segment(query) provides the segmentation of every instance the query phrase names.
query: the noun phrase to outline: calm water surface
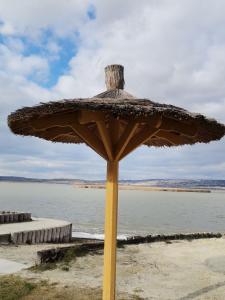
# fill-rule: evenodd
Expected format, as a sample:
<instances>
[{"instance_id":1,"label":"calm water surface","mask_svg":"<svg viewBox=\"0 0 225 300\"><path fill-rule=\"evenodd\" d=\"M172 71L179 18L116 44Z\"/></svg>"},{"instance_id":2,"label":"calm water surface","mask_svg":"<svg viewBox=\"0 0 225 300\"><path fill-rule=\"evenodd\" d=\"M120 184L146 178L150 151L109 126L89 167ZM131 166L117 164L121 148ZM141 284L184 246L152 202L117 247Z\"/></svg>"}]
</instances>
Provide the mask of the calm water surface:
<instances>
[{"instance_id":1,"label":"calm water surface","mask_svg":"<svg viewBox=\"0 0 225 300\"><path fill-rule=\"evenodd\" d=\"M225 192L199 193L154 192L144 191L132 191L119 191L119 233L136 234L161 233L184 232L209 231L221 232L225 230ZM103 232L104 224L104 217L105 191L96 189L77 189L70 185L27 183L0 183L0 210L14 210L31 212L35 217L46 217L64 219L73 222L74 231L80 231L92 233L99 233Z\"/></svg>"}]
</instances>

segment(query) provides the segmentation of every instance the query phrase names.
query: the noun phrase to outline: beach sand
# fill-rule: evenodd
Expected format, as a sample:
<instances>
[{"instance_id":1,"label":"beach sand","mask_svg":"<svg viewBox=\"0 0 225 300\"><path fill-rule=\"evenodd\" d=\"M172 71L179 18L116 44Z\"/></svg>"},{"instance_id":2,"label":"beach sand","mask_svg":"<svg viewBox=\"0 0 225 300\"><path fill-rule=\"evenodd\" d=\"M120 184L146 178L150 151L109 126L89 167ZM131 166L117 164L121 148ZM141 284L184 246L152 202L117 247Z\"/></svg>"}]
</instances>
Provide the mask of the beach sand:
<instances>
[{"instance_id":1,"label":"beach sand","mask_svg":"<svg viewBox=\"0 0 225 300\"><path fill-rule=\"evenodd\" d=\"M225 300L225 238L215 239L214 238L189 241L174 241L171 243L159 242L147 244L131 245L118 249L117 268L117 287L118 291L140 296L144 299L175 300L186 300L190 299L203 300ZM34 272L26 269L20 270L17 274L27 278L46 279L52 282L58 282L63 286L69 286L76 285L82 287L88 286L93 288L102 286L102 276L103 256L101 250L98 254L88 254L82 257L78 257L69 263L69 270L66 271L59 267L55 269L42 272ZM11 246L4 246L0 247L0 258L26 264L28 266L35 263L37 250L53 247L53 245L24 245L19 247Z\"/></svg>"}]
</instances>

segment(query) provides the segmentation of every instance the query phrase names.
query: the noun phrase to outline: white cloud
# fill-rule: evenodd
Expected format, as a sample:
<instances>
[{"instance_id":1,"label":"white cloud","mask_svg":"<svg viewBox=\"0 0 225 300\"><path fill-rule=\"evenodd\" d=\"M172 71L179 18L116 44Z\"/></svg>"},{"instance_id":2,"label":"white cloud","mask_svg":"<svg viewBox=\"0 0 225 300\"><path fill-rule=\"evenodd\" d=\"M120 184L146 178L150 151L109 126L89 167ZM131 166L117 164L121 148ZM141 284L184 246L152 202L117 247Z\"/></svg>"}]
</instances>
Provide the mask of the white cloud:
<instances>
[{"instance_id":1,"label":"white cloud","mask_svg":"<svg viewBox=\"0 0 225 300\"><path fill-rule=\"evenodd\" d=\"M3 23L5 24L0 24L0 33L4 35L10 35L14 34L14 30L11 24L7 23Z\"/></svg>"},{"instance_id":2,"label":"white cloud","mask_svg":"<svg viewBox=\"0 0 225 300\"><path fill-rule=\"evenodd\" d=\"M35 76L36 79L43 80L48 74L48 63L47 59L41 57L36 55L23 56L22 54L18 53L15 51L10 50L7 46L3 45L0 45L0 67L1 71L10 76L13 74L14 77L19 76L27 77L33 75L31 76Z\"/></svg>"},{"instance_id":3,"label":"white cloud","mask_svg":"<svg viewBox=\"0 0 225 300\"><path fill-rule=\"evenodd\" d=\"M76 29L86 18L86 12L89 0L72 0L64 2L60 0L47 0L43 1L33 0L8 0L0 2L0 18L4 23L1 27L3 33L11 35L12 34L26 35L35 40L40 36L42 30L53 30L56 35L63 36L69 34L73 34Z\"/></svg>"}]
</instances>

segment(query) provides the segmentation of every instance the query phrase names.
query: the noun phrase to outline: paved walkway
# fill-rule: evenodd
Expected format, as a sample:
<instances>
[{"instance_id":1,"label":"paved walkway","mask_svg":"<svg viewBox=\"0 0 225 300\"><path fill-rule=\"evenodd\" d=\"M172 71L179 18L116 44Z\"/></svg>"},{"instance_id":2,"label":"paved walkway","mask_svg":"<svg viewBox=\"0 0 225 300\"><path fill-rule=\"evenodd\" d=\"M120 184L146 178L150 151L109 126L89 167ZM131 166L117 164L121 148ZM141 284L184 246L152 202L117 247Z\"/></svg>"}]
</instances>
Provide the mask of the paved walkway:
<instances>
[{"instance_id":1,"label":"paved walkway","mask_svg":"<svg viewBox=\"0 0 225 300\"><path fill-rule=\"evenodd\" d=\"M0 275L8 274L12 274L17 272L25 268L29 267L30 266L20 263L19 263L5 259L0 259Z\"/></svg>"},{"instance_id":2,"label":"paved walkway","mask_svg":"<svg viewBox=\"0 0 225 300\"><path fill-rule=\"evenodd\" d=\"M59 227L65 226L70 224L70 223L66 221L53 219L41 218L32 218L33 221L27 222L10 223L6 224L1 224L0 227L0 235L7 234L15 233L16 232L29 231L45 229Z\"/></svg>"},{"instance_id":3,"label":"paved walkway","mask_svg":"<svg viewBox=\"0 0 225 300\"><path fill-rule=\"evenodd\" d=\"M66 242L70 241L71 237L72 229L72 224L66 221L52 219L40 218L33 218L33 221L13 223L0 224L0 244L5 243L12 242L15 244L21 244L30 243L34 244L46 242Z\"/></svg>"}]
</instances>

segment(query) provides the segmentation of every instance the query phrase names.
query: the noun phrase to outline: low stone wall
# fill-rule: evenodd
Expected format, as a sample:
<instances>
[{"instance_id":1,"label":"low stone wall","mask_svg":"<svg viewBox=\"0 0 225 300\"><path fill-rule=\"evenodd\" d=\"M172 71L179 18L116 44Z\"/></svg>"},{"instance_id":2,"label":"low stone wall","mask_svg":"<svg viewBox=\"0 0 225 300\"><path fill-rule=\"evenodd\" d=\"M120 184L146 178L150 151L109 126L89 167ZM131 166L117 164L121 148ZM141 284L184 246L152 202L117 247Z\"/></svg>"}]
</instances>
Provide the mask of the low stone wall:
<instances>
[{"instance_id":1,"label":"low stone wall","mask_svg":"<svg viewBox=\"0 0 225 300\"><path fill-rule=\"evenodd\" d=\"M170 242L174 240L192 240L197 239L216 238L220 238L224 235L222 233L204 232L197 233L199 232L195 233L187 233L167 234L161 234L157 235L153 234L154 235L140 236L135 236L131 237L126 240L118 241L118 245L140 244L143 243L150 243L163 241L164 242Z\"/></svg>"},{"instance_id":2,"label":"low stone wall","mask_svg":"<svg viewBox=\"0 0 225 300\"><path fill-rule=\"evenodd\" d=\"M51 263L63 260L67 253L72 251L72 256L74 257L79 256L83 256L91 252L97 251L103 249L105 243L101 242L88 242L90 243L85 243L80 245L76 245L63 247L53 248L51 249L41 250L37 252L38 260L37 262L40 264L47 263Z\"/></svg>"},{"instance_id":3,"label":"low stone wall","mask_svg":"<svg viewBox=\"0 0 225 300\"><path fill-rule=\"evenodd\" d=\"M4 211L0 211L0 224L9 223L22 222L31 221L31 213L15 212Z\"/></svg>"},{"instance_id":4,"label":"low stone wall","mask_svg":"<svg viewBox=\"0 0 225 300\"><path fill-rule=\"evenodd\" d=\"M5 245L10 244L11 240L11 235L9 234L4 234L0 235L0 245Z\"/></svg>"},{"instance_id":5,"label":"low stone wall","mask_svg":"<svg viewBox=\"0 0 225 300\"><path fill-rule=\"evenodd\" d=\"M37 230L29 231L16 232L11 235L11 242L15 244L26 244L51 243L59 243L63 242L66 243L71 241L72 233L72 224L69 224L64 226L51 228Z\"/></svg>"},{"instance_id":6,"label":"low stone wall","mask_svg":"<svg viewBox=\"0 0 225 300\"><path fill-rule=\"evenodd\" d=\"M66 255L71 250L74 256L82 256L88 253L93 252L100 250L104 248L104 241L90 240L86 241L83 239L79 239L73 238L73 242L78 241L82 243L78 245L73 245L65 247L61 247L43 250L37 252L38 257L38 261L40 264L45 263L50 263L63 260ZM203 239L216 238L220 238L224 235L220 233L214 233L208 232L210 233L191 233L181 234L159 235L135 236L131 237L126 240L121 240L117 241L117 247L122 247L126 245L133 245L138 244L158 242L162 241L166 242L170 242L174 240L186 240Z\"/></svg>"}]
</instances>

